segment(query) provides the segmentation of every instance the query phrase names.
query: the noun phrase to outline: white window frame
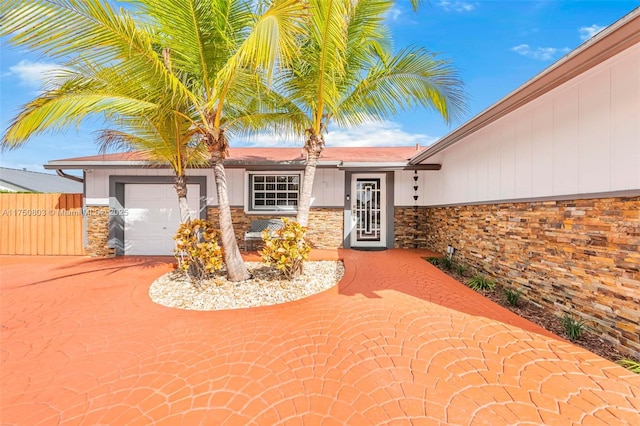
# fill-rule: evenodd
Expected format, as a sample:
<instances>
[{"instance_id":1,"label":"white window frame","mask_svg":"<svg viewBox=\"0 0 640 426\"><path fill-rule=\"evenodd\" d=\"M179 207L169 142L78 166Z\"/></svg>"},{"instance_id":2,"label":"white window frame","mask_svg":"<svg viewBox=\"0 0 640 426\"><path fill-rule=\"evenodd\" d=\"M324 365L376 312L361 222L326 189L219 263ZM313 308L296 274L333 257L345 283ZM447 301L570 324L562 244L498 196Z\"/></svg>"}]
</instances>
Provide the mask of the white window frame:
<instances>
[{"instance_id":1,"label":"white window frame","mask_svg":"<svg viewBox=\"0 0 640 426\"><path fill-rule=\"evenodd\" d=\"M292 170L290 171L284 170L282 171L245 171L245 178L244 186L245 190L245 197L244 210L246 214L267 215L271 214L284 215L293 215L297 214L297 205L292 208L283 208L276 206L265 206L265 208L257 208L254 204L255 199L253 197L254 192L253 181L253 176L289 176L293 175L298 176L298 201L299 203L302 186L303 176L303 172L299 170Z\"/></svg>"}]
</instances>

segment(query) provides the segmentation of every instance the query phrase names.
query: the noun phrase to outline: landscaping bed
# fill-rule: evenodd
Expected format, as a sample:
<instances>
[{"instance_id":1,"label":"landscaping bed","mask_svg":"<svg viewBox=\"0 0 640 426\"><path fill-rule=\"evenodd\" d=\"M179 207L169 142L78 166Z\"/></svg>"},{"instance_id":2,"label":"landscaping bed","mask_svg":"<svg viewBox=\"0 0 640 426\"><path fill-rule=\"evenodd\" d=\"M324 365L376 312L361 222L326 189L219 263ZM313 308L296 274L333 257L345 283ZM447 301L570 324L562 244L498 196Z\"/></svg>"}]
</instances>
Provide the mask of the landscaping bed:
<instances>
[{"instance_id":1,"label":"landscaping bed","mask_svg":"<svg viewBox=\"0 0 640 426\"><path fill-rule=\"evenodd\" d=\"M283 277L282 273L259 262L245 262L246 266L251 275L251 279L240 282L232 282L227 279L225 270L218 271L209 279L195 283L180 270L173 271L160 277L150 285L149 296L154 302L164 306L188 310L221 310L273 305L299 300L327 290L335 286L344 274L344 264L339 261L307 261L302 275L289 279Z\"/></svg>"},{"instance_id":2,"label":"landscaping bed","mask_svg":"<svg viewBox=\"0 0 640 426\"><path fill-rule=\"evenodd\" d=\"M503 307L559 336L600 356L613 362L626 358L626 356L619 352L613 344L602 338L588 327L588 322L583 326L579 338L572 340L567 333L566 327L563 325L562 318L555 313L524 298L524 296L518 299L518 305L514 306L508 302L503 287L497 286L492 290L476 290L481 294ZM460 266L455 264L451 265L443 264L437 262L433 265L460 282L466 284L470 277L461 270ZM424 259L433 264L430 257Z\"/></svg>"}]
</instances>

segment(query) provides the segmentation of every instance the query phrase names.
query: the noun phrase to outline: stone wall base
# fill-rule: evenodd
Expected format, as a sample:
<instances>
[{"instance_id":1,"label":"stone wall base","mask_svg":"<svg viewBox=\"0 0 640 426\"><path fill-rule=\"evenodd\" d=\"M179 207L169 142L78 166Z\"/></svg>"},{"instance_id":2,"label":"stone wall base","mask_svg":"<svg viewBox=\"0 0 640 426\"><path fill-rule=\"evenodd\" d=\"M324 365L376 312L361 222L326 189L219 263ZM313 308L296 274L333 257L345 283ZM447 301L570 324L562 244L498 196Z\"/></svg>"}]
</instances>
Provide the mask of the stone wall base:
<instances>
[{"instance_id":1,"label":"stone wall base","mask_svg":"<svg viewBox=\"0 0 640 426\"><path fill-rule=\"evenodd\" d=\"M449 243L456 248L454 260L495 277L501 285L524 289L524 297L544 306L558 315L565 313L574 314L587 320L587 325L618 346L620 350L636 358L640 356L640 197L615 198L458 206L426 209L423 217L427 248L443 253Z\"/></svg>"},{"instance_id":2,"label":"stone wall base","mask_svg":"<svg viewBox=\"0 0 640 426\"><path fill-rule=\"evenodd\" d=\"M343 241L343 220L344 214L342 209L328 208L311 208L309 216L309 229L307 235L307 239L313 248L324 249L333 249L342 247ZM231 207L232 220L237 241L239 246L242 250L244 246L244 232L250 230L251 220L266 219L273 219L279 217L272 215L267 216L255 215L247 215L242 207ZM207 219L217 227L219 223L217 207L207 207ZM259 241L254 241L250 248L257 250L262 249L262 243Z\"/></svg>"},{"instance_id":3,"label":"stone wall base","mask_svg":"<svg viewBox=\"0 0 640 426\"><path fill-rule=\"evenodd\" d=\"M93 257L111 257L115 256L115 248L108 248L109 236L109 206L88 206L86 210L87 242L85 249L86 254Z\"/></svg>"},{"instance_id":4,"label":"stone wall base","mask_svg":"<svg viewBox=\"0 0 640 426\"><path fill-rule=\"evenodd\" d=\"M426 207L395 207L394 216L394 247L399 248L427 248L426 229L424 225L424 218L426 214Z\"/></svg>"}]
</instances>

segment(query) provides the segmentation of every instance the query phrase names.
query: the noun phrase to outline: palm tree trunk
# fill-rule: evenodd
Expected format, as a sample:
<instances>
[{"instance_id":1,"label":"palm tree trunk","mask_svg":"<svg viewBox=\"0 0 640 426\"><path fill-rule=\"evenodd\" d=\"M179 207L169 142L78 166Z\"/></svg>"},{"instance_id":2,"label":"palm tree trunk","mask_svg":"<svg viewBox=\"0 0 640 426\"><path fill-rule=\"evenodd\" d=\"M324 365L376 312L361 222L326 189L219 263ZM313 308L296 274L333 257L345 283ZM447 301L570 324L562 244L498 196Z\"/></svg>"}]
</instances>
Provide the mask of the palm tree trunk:
<instances>
[{"instance_id":1,"label":"palm tree trunk","mask_svg":"<svg viewBox=\"0 0 640 426\"><path fill-rule=\"evenodd\" d=\"M186 176L175 176L174 180L175 184L174 186L176 190L178 198L179 208L181 220L181 223L185 223L189 222L192 218L189 209L187 198L187 180Z\"/></svg>"},{"instance_id":2,"label":"palm tree trunk","mask_svg":"<svg viewBox=\"0 0 640 426\"><path fill-rule=\"evenodd\" d=\"M240 253L233 227L227 188L226 176L222 156L218 155L211 156L215 165L213 167L218 200L219 222L222 239L222 245L228 277L230 281L243 281L249 279L250 277Z\"/></svg>"},{"instance_id":3,"label":"palm tree trunk","mask_svg":"<svg viewBox=\"0 0 640 426\"><path fill-rule=\"evenodd\" d=\"M304 146L307 153L307 158L305 166L304 175L298 207L297 218L296 217L297 222L303 226L308 226L308 222L310 210L312 192L316 169L322 151L324 146L324 142L321 137L311 135Z\"/></svg>"}]
</instances>

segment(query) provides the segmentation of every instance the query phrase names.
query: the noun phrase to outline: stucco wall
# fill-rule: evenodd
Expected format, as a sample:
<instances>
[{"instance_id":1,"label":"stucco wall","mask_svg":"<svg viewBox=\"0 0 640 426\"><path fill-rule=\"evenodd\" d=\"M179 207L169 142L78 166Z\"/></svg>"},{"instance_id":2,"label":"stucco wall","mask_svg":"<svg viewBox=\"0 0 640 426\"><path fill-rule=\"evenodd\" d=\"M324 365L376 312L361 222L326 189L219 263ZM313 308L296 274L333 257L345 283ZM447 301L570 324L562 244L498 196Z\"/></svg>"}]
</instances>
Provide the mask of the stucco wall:
<instances>
[{"instance_id":1,"label":"stucco wall","mask_svg":"<svg viewBox=\"0 0 640 426\"><path fill-rule=\"evenodd\" d=\"M559 315L565 312L574 313L588 320L588 326L597 329L607 339L619 345L636 357L640 357L640 197L629 197L522 203L513 203L427 208L423 217L428 248L444 253L449 243L456 248L455 260L492 275L502 284L524 289L526 298L543 305Z\"/></svg>"},{"instance_id":2,"label":"stucco wall","mask_svg":"<svg viewBox=\"0 0 640 426\"><path fill-rule=\"evenodd\" d=\"M441 161L442 170L427 174L425 201L426 205L443 205L505 200L565 196L640 189L640 44L637 44L470 135L426 162Z\"/></svg>"}]
</instances>

